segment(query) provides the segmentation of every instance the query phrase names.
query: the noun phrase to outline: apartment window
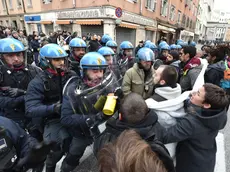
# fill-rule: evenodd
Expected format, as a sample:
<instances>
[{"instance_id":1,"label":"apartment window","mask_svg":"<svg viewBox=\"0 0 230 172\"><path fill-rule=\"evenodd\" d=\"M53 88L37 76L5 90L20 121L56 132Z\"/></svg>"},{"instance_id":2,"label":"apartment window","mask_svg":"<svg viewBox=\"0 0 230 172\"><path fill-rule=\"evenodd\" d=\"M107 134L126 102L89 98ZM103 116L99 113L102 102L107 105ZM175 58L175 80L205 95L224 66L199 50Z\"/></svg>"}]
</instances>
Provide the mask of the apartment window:
<instances>
[{"instance_id":1,"label":"apartment window","mask_svg":"<svg viewBox=\"0 0 230 172\"><path fill-rule=\"evenodd\" d=\"M193 22L194 21L190 20L190 24L189 28L191 28L192 30L193 26Z\"/></svg>"},{"instance_id":2,"label":"apartment window","mask_svg":"<svg viewBox=\"0 0 230 172\"><path fill-rule=\"evenodd\" d=\"M167 16L168 6L168 0L162 0L161 11L161 15L165 17Z\"/></svg>"},{"instance_id":3,"label":"apartment window","mask_svg":"<svg viewBox=\"0 0 230 172\"><path fill-rule=\"evenodd\" d=\"M27 0L27 5L28 7L32 7L32 0Z\"/></svg>"},{"instance_id":4,"label":"apartment window","mask_svg":"<svg viewBox=\"0 0 230 172\"><path fill-rule=\"evenodd\" d=\"M17 0L17 5L18 7L22 7L22 1L21 0Z\"/></svg>"},{"instance_id":5,"label":"apartment window","mask_svg":"<svg viewBox=\"0 0 230 172\"><path fill-rule=\"evenodd\" d=\"M150 10L155 11L156 7L157 0L146 0L146 8Z\"/></svg>"},{"instance_id":6,"label":"apartment window","mask_svg":"<svg viewBox=\"0 0 230 172\"><path fill-rule=\"evenodd\" d=\"M2 0L3 11L4 10L6 10L6 7L5 0Z\"/></svg>"},{"instance_id":7,"label":"apartment window","mask_svg":"<svg viewBox=\"0 0 230 172\"><path fill-rule=\"evenodd\" d=\"M192 6L192 13L194 16L195 7L194 3Z\"/></svg>"},{"instance_id":8,"label":"apartment window","mask_svg":"<svg viewBox=\"0 0 230 172\"><path fill-rule=\"evenodd\" d=\"M184 24L185 26L186 21L186 17L187 16L183 15L182 20L182 24Z\"/></svg>"},{"instance_id":9,"label":"apartment window","mask_svg":"<svg viewBox=\"0 0 230 172\"><path fill-rule=\"evenodd\" d=\"M12 0L8 0L9 5L9 9L13 9Z\"/></svg>"},{"instance_id":10,"label":"apartment window","mask_svg":"<svg viewBox=\"0 0 230 172\"><path fill-rule=\"evenodd\" d=\"M138 1L136 0L127 0L128 2L135 3Z\"/></svg>"},{"instance_id":11,"label":"apartment window","mask_svg":"<svg viewBox=\"0 0 230 172\"><path fill-rule=\"evenodd\" d=\"M197 15L197 7L195 7L194 17L195 16Z\"/></svg>"},{"instance_id":12,"label":"apartment window","mask_svg":"<svg viewBox=\"0 0 230 172\"><path fill-rule=\"evenodd\" d=\"M179 24L181 16L181 12L179 10L178 12L178 16L177 21Z\"/></svg>"},{"instance_id":13,"label":"apartment window","mask_svg":"<svg viewBox=\"0 0 230 172\"><path fill-rule=\"evenodd\" d=\"M52 0L42 0L43 4L48 4L52 2ZM132 0L129 2L134 2ZM129 0L127 0L127 1L128 1Z\"/></svg>"},{"instance_id":14,"label":"apartment window","mask_svg":"<svg viewBox=\"0 0 230 172\"><path fill-rule=\"evenodd\" d=\"M172 22L174 20L175 12L175 6L171 5L170 12L169 20L170 19Z\"/></svg>"}]
</instances>

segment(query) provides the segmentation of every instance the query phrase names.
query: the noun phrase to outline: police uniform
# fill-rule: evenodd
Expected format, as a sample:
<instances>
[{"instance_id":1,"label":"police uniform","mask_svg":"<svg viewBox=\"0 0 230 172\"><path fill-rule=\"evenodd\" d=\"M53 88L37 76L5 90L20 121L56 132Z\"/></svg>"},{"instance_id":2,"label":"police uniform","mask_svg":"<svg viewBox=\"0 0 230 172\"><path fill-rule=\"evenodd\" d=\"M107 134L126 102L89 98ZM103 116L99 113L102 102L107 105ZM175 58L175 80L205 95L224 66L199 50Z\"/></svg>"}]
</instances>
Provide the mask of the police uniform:
<instances>
[{"instance_id":1,"label":"police uniform","mask_svg":"<svg viewBox=\"0 0 230 172\"><path fill-rule=\"evenodd\" d=\"M77 74L71 71L56 73L54 69L49 68L43 71L34 78L29 85L26 98L26 111L28 116L32 118L39 119L43 119L39 121L41 121L44 126L44 132L43 137L45 141L52 141L57 143L57 146L53 148L52 152L48 155L46 163L46 171L55 171L56 163L60 160L64 153L68 151L68 143L70 142L71 138L66 129L60 122L60 113L55 110L55 106L60 104L57 102L62 102L62 89L68 79ZM55 44L47 44L40 50L40 54L41 58L51 59L54 58L66 58L67 56L66 52L59 46Z\"/></svg>"},{"instance_id":2,"label":"police uniform","mask_svg":"<svg viewBox=\"0 0 230 172\"><path fill-rule=\"evenodd\" d=\"M66 126L73 137L69 152L70 152L66 157L66 158L63 162L63 166L65 166L66 171L62 169L62 172L71 171L79 164L79 161L83 154L87 146L93 142L93 139L86 121L89 118L94 118L97 116L102 114L102 109L98 106L96 106L96 102L102 97L114 91L116 86L116 80L114 76L111 72L104 73L103 81L99 84L95 86L89 87L84 81L84 76L85 70L90 69L104 69L105 72L107 67L108 66L104 58L101 54L94 52L90 52L85 55L81 60L80 64L83 74L83 78L71 78L67 83L65 87L64 92L61 117L61 123ZM103 100L98 104L104 105Z\"/></svg>"},{"instance_id":3,"label":"police uniform","mask_svg":"<svg viewBox=\"0 0 230 172\"><path fill-rule=\"evenodd\" d=\"M34 157L35 154L31 154L32 149L36 148L39 145L35 139L29 135L13 121L7 118L3 117L0 116L0 171L3 172L11 172L18 171L22 172L28 170L26 169L38 166L44 162L48 152L51 150L48 146L45 150L43 146L45 146L44 145L37 149L41 151L39 154L36 154L36 160Z\"/></svg>"},{"instance_id":4,"label":"police uniform","mask_svg":"<svg viewBox=\"0 0 230 172\"><path fill-rule=\"evenodd\" d=\"M70 41L69 46L71 49L71 53L69 57L70 67L71 70L75 72L76 72L77 75L80 76L80 59L81 61L80 57L75 57L74 54L73 49L76 48L84 48L86 52L86 50L87 46L84 40L83 40L79 38L75 38Z\"/></svg>"},{"instance_id":5,"label":"police uniform","mask_svg":"<svg viewBox=\"0 0 230 172\"><path fill-rule=\"evenodd\" d=\"M129 57L123 52L128 49L132 49L132 51L134 47L133 46L131 42L127 41L123 41L120 45L120 50L121 50L118 56L117 61L120 71L121 75L124 76L126 71L130 68L133 67L133 66L135 62L135 58L133 57Z\"/></svg>"},{"instance_id":6,"label":"police uniform","mask_svg":"<svg viewBox=\"0 0 230 172\"><path fill-rule=\"evenodd\" d=\"M39 68L24 64L17 68L13 68L13 69L8 67L7 64L5 64L0 66L0 113L4 116L13 120L19 124L22 128L26 128L27 123L25 122L28 122L25 116L24 103L24 97L29 83L36 75L40 70ZM6 38L1 40L0 41L1 46L0 51L0 53L13 53L24 52L25 50L23 45L20 41L10 38ZM16 88L21 90L21 94L18 95L13 97L9 95L8 91L12 88Z\"/></svg>"}]
</instances>

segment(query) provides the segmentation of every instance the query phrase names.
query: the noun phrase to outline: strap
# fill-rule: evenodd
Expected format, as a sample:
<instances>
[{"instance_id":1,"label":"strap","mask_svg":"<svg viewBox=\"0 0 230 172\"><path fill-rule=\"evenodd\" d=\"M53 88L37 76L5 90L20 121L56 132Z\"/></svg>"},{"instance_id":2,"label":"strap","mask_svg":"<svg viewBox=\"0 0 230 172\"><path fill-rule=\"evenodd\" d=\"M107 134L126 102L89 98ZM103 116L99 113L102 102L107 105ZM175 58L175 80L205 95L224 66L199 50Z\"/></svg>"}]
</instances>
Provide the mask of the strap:
<instances>
[{"instance_id":1,"label":"strap","mask_svg":"<svg viewBox=\"0 0 230 172\"><path fill-rule=\"evenodd\" d=\"M226 59L225 62L225 67L227 71L229 69L228 64Z\"/></svg>"},{"instance_id":2,"label":"strap","mask_svg":"<svg viewBox=\"0 0 230 172\"><path fill-rule=\"evenodd\" d=\"M48 80L46 75L45 75L44 71L39 72L38 74L43 81L43 83L45 91L50 91L50 84L49 80Z\"/></svg>"}]
</instances>

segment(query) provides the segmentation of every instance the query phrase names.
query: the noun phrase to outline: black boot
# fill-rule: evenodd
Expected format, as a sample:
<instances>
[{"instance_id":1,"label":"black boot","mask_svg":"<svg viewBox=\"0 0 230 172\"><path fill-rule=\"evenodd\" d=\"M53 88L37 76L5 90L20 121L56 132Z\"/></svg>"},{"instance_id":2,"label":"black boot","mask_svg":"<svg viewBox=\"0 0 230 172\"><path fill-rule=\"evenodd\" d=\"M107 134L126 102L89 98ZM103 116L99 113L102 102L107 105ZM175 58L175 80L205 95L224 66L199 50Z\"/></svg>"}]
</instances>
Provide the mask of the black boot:
<instances>
[{"instance_id":1,"label":"black boot","mask_svg":"<svg viewBox=\"0 0 230 172\"><path fill-rule=\"evenodd\" d=\"M44 167L44 163L35 168L33 168L32 172L42 172Z\"/></svg>"},{"instance_id":2,"label":"black boot","mask_svg":"<svg viewBox=\"0 0 230 172\"><path fill-rule=\"evenodd\" d=\"M76 167L77 166L72 166L67 164L65 160L63 160L61 168L61 172L72 172Z\"/></svg>"},{"instance_id":3,"label":"black boot","mask_svg":"<svg viewBox=\"0 0 230 172\"><path fill-rule=\"evenodd\" d=\"M47 167L46 165L46 172L55 172L55 170L56 166L52 167Z\"/></svg>"}]
</instances>

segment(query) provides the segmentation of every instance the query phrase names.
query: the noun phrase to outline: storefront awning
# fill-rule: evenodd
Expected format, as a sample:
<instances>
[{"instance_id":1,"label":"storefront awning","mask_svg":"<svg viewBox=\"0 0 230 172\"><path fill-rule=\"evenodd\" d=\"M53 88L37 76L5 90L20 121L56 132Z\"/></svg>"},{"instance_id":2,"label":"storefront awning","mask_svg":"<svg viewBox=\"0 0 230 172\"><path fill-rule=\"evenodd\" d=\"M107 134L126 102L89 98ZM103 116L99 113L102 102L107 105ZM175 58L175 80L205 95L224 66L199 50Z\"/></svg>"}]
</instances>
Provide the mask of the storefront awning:
<instances>
[{"instance_id":1,"label":"storefront awning","mask_svg":"<svg viewBox=\"0 0 230 172\"><path fill-rule=\"evenodd\" d=\"M123 23L119 24L119 27L121 27L133 29L137 29L140 25L133 24L125 22L121 22Z\"/></svg>"},{"instance_id":2,"label":"storefront awning","mask_svg":"<svg viewBox=\"0 0 230 172\"><path fill-rule=\"evenodd\" d=\"M145 30L152 31L156 31L158 29L156 28L147 26L146 25Z\"/></svg>"},{"instance_id":3,"label":"storefront awning","mask_svg":"<svg viewBox=\"0 0 230 172\"><path fill-rule=\"evenodd\" d=\"M160 25L158 25L158 30L161 30L167 32L175 32L175 29L164 26Z\"/></svg>"},{"instance_id":4,"label":"storefront awning","mask_svg":"<svg viewBox=\"0 0 230 172\"><path fill-rule=\"evenodd\" d=\"M39 23L44 24L53 24L53 22L51 21L42 21Z\"/></svg>"},{"instance_id":5,"label":"storefront awning","mask_svg":"<svg viewBox=\"0 0 230 172\"><path fill-rule=\"evenodd\" d=\"M54 23L59 24L71 24L71 20L56 20L56 22Z\"/></svg>"},{"instance_id":6,"label":"storefront awning","mask_svg":"<svg viewBox=\"0 0 230 172\"><path fill-rule=\"evenodd\" d=\"M102 24L102 20L98 20L94 19L96 20L76 20L76 24L83 25L101 25Z\"/></svg>"}]
</instances>

